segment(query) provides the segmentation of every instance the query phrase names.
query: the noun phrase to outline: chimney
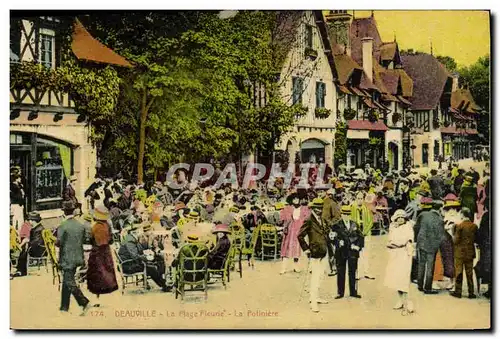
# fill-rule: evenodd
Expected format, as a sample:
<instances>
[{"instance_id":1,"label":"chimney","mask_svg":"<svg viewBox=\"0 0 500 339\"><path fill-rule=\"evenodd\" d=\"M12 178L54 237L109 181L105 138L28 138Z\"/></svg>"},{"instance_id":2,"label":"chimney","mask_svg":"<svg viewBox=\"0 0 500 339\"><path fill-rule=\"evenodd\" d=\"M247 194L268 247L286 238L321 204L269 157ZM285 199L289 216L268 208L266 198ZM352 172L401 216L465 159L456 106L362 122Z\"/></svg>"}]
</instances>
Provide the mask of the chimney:
<instances>
[{"instance_id":1,"label":"chimney","mask_svg":"<svg viewBox=\"0 0 500 339\"><path fill-rule=\"evenodd\" d=\"M453 73L452 76L452 92L454 92L458 90L458 86L459 74L455 73Z\"/></svg>"},{"instance_id":2,"label":"chimney","mask_svg":"<svg viewBox=\"0 0 500 339\"><path fill-rule=\"evenodd\" d=\"M369 37L366 37L362 39L362 60L363 64L362 66L364 71L370 80L371 81L373 81L373 38Z\"/></svg>"}]
</instances>

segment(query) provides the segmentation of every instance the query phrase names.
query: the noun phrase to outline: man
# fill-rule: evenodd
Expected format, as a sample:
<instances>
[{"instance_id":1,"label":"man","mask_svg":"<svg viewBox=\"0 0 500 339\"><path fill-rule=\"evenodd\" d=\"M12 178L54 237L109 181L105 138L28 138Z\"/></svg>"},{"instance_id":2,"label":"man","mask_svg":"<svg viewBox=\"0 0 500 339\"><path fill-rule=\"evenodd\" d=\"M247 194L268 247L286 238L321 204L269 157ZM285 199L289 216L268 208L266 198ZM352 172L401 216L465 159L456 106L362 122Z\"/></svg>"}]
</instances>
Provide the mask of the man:
<instances>
[{"instance_id":1,"label":"man","mask_svg":"<svg viewBox=\"0 0 500 339\"><path fill-rule=\"evenodd\" d=\"M78 304L83 310L81 315L85 315L88 310L92 306L89 301L84 295L76 283L75 279L76 269L85 265L83 247L86 235L86 231L84 226L74 218L74 211L75 207L72 202L67 201L63 203L63 209L66 219L59 227L57 233L57 239L56 246L60 247L59 256L59 261L60 267L63 273L63 278L61 294L61 302L60 311L65 312L69 312L70 300L71 295L74 296ZM96 307L100 305L93 305Z\"/></svg>"},{"instance_id":2,"label":"man","mask_svg":"<svg viewBox=\"0 0 500 339\"><path fill-rule=\"evenodd\" d=\"M443 217L438 210L438 205L433 202L432 198L422 198L421 203L421 209L423 210L418 217L415 226L416 241L417 245L418 265L418 289L426 294L435 294L438 292L432 290L433 275L436 256L444 237L444 226Z\"/></svg>"},{"instance_id":3,"label":"man","mask_svg":"<svg viewBox=\"0 0 500 339\"><path fill-rule=\"evenodd\" d=\"M321 214L323 206L323 199L317 198L312 201L311 208L312 209L310 218L304 223L300 229L298 236L298 240L301 248L310 258L311 271L310 292L310 296L311 310L314 312L319 312L319 308L318 304L325 304L328 302L319 298L319 291L321 276L326 271L327 260L325 260L328 251L327 248L327 238L329 231L328 226L323 223L321 219ZM307 235L308 242L304 241Z\"/></svg>"},{"instance_id":4,"label":"man","mask_svg":"<svg viewBox=\"0 0 500 339\"><path fill-rule=\"evenodd\" d=\"M488 284L488 290L483 295L487 298L491 298L491 290L492 286L491 279L491 268L492 264L491 249L491 226L489 214L489 206L485 204L486 211L483 215L481 219L476 241L479 247L479 261L475 267L476 275L480 278L482 282Z\"/></svg>"},{"instance_id":5,"label":"man","mask_svg":"<svg viewBox=\"0 0 500 339\"><path fill-rule=\"evenodd\" d=\"M171 289L166 285L166 281L163 277L164 271L160 271L158 267L152 262L148 262L147 258L143 251L147 248L143 238L142 245L139 241L138 230L138 226L136 223L132 228L120 247L118 255L123 263L124 261L123 268L125 274L131 274L143 271L145 264L147 276L151 278L162 290L163 292L167 292Z\"/></svg>"},{"instance_id":6,"label":"man","mask_svg":"<svg viewBox=\"0 0 500 339\"><path fill-rule=\"evenodd\" d=\"M458 169L458 173L456 177L453 180L453 184L454 192L455 194L459 194L464 181L464 172L466 172L462 169Z\"/></svg>"},{"instance_id":7,"label":"man","mask_svg":"<svg viewBox=\"0 0 500 339\"><path fill-rule=\"evenodd\" d=\"M333 228L334 238L334 243L336 248L337 278L337 286L338 294L336 299L344 298L346 268L348 264L349 287L350 296L356 298L362 298L358 293L356 283L356 274L360 252L364 246L364 238L362 233L355 222L351 220L351 208L348 206L343 206L341 210L342 219L335 224Z\"/></svg>"},{"instance_id":8,"label":"man","mask_svg":"<svg viewBox=\"0 0 500 339\"><path fill-rule=\"evenodd\" d=\"M427 181L429 184L432 198L435 200L441 199L444 195L444 183L443 178L439 175L438 174L437 170L433 169L432 168L431 172L431 176Z\"/></svg>"},{"instance_id":9,"label":"man","mask_svg":"<svg viewBox=\"0 0 500 339\"><path fill-rule=\"evenodd\" d=\"M67 201L72 202L74 206L78 206L78 201L76 197L76 193L74 188L74 184L75 184L77 179L75 175L71 176L69 181L66 187L64 188L63 193L63 201Z\"/></svg>"},{"instance_id":10,"label":"man","mask_svg":"<svg viewBox=\"0 0 500 339\"><path fill-rule=\"evenodd\" d=\"M38 258L44 256L46 250L42 235L44 228L41 223L42 219L38 212L30 212L26 221L21 228L20 232L21 242L20 246L22 250L19 257L17 267L17 271L14 275L14 277L27 276L28 261L27 263L29 253L29 256Z\"/></svg>"},{"instance_id":11,"label":"man","mask_svg":"<svg viewBox=\"0 0 500 339\"><path fill-rule=\"evenodd\" d=\"M469 299L475 299L473 276L473 262L475 258L475 250L476 234L479 228L472 221L472 212L467 208L462 208L461 213L464 221L456 226L454 240L453 238L454 248L455 278L455 291L451 293L452 297L461 298L462 292L463 271L465 268L465 274L466 274Z\"/></svg>"},{"instance_id":12,"label":"man","mask_svg":"<svg viewBox=\"0 0 500 339\"><path fill-rule=\"evenodd\" d=\"M477 212L477 187L474 183L474 178L470 175L466 175L463 185L462 185L459 197L461 202L462 206L468 208L471 212L473 216L472 220L474 220L475 215Z\"/></svg>"},{"instance_id":13,"label":"man","mask_svg":"<svg viewBox=\"0 0 500 339\"><path fill-rule=\"evenodd\" d=\"M11 173L10 194L10 200L11 212L13 216L13 221L12 225L17 231L23 225L24 221L24 211L25 195L24 188L21 181L21 176L18 171L14 171Z\"/></svg>"},{"instance_id":14,"label":"man","mask_svg":"<svg viewBox=\"0 0 500 339\"><path fill-rule=\"evenodd\" d=\"M374 280L375 278L371 275L370 270L371 241L371 233L373 226L373 214L366 204L364 200L364 196L363 192L359 192L356 196L356 200L351 206L351 220L357 225L359 229L362 233L364 237L364 246L363 250L360 255L360 263L359 278L364 277L368 279Z\"/></svg>"},{"instance_id":15,"label":"man","mask_svg":"<svg viewBox=\"0 0 500 339\"><path fill-rule=\"evenodd\" d=\"M330 227L337 223L341 218L340 210L338 202L335 200L334 195L335 191L333 189L329 189L326 193L326 197L324 200L323 208L321 217L324 224ZM334 254L334 247L332 241L328 241L328 254L330 267L330 271L329 276L335 275Z\"/></svg>"}]
</instances>

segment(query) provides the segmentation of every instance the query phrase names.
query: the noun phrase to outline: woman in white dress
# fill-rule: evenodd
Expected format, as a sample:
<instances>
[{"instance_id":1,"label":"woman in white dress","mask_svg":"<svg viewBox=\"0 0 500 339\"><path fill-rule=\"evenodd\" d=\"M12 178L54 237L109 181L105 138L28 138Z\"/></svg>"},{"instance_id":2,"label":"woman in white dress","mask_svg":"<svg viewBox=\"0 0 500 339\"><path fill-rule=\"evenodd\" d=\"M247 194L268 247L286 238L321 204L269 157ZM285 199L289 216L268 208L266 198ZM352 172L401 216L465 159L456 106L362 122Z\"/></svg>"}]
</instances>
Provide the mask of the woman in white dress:
<instances>
[{"instance_id":1,"label":"woman in white dress","mask_svg":"<svg viewBox=\"0 0 500 339\"><path fill-rule=\"evenodd\" d=\"M398 294L398 300L393 309L403 309L411 313L414 311L413 303L408 299L408 294L410 286L410 282L411 268L414 248L413 244L414 236L413 223L408 220L405 211L401 209L395 212L391 219L391 224L389 230L389 240L387 246L389 252L389 256L384 283L386 287L397 290Z\"/></svg>"}]
</instances>

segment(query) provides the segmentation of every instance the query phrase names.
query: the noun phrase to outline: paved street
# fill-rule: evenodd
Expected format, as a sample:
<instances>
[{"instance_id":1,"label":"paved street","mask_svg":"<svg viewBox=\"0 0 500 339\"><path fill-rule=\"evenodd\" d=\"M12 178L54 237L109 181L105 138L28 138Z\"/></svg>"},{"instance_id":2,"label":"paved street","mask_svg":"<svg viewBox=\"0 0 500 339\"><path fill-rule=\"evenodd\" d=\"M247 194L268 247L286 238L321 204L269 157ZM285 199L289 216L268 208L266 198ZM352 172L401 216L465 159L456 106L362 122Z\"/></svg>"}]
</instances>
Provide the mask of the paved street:
<instances>
[{"instance_id":1,"label":"paved street","mask_svg":"<svg viewBox=\"0 0 500 339\"><path fill-rule=\"evenodd\" d=\"M57 328L80 329L123 328L138 329L198 329L207 328L263 329L267 328L294 329L385 329L389 328L412 329L477 329L490 327L490 302L482 297L475 300L451 298L446 291L436 295L424 295L417 291L416 285L412 285L411 296L415 303L416 313L405 317L398 311L392 310L396 293L384 287L383 282L387 258L385 247L386 236L374 237L374 248L372 262L376 280L360 280L359 291L363 298L334 300L336 293L336 277L324 277L320 295L331 302L326 305L320 305L320 313L314 314L309 310L307 292L300 293L305 279L306 260L302 260L303 272L279 276L280 262L257 262L254 270L245 266L242 280L237 273L233 275L227 291L219 284L210 286L208 301L204 301L201 292L188 293L183 304L170 293L163 293L155 287L150 291L143 293L133 288L128 289L123 297L119 291L102 297L98 300L92 295L91 301L100 303L101 307L95 309L85 317L79 316L80 310L72 298L71 310L73 314L61 315L59 311L60 292L52 283L52 276L42 268L38 276L35 268L28 277L18 278L11 281L11 327L17 329L44 329ZM85 294L90 297L90 293L84 289Z\"/></svg>"}]
</instances>

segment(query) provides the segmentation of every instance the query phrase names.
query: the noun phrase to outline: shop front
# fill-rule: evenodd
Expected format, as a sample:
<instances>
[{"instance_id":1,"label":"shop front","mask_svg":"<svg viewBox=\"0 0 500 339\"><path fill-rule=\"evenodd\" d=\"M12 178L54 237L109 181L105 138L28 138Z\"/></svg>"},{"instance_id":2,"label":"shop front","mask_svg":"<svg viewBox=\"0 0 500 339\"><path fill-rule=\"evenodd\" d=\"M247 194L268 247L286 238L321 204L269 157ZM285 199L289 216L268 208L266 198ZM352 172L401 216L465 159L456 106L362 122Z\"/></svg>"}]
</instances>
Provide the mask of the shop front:
<instances>
[{"instance_id":1,"label":"shop front","mask_svg":"<svg viewBox=\"0 0 500 339\"><path fill-rule=\"evenodd\" d=\"M61 208L63 199L62 194L68 179L74 172L74 153L72 145L66 142L49 137L33 133L12 132L10 135L10 166L20 168L26 195L25 207L28 212L34 210L41 211Z\"/></svg>"}]
</instances>

